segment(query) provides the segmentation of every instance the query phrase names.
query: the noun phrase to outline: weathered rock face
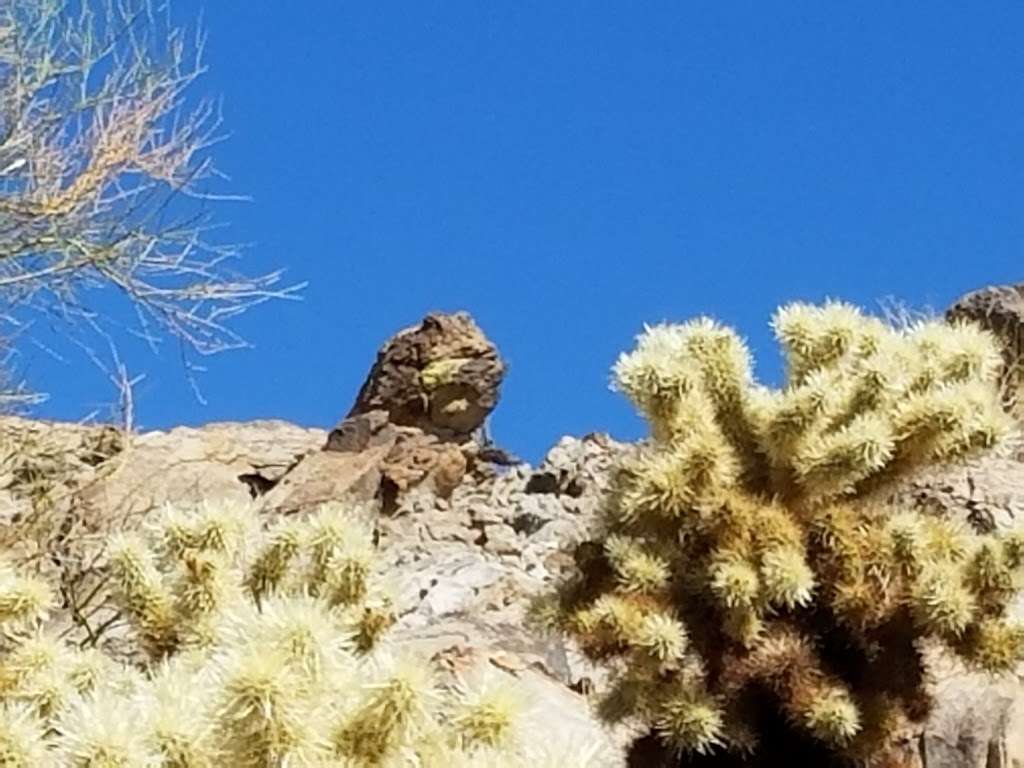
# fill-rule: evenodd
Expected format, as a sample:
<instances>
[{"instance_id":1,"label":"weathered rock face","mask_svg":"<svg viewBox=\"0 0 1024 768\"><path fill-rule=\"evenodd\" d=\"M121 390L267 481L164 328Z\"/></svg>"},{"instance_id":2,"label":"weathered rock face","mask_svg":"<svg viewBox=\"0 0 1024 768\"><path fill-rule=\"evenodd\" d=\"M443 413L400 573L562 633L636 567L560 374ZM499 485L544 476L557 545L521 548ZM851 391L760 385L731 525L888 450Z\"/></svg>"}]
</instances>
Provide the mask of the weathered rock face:
<instances>
[{"instance_id":1,"label":"weathered rock face","mask_svg":"<svg viewBox=\"0 0 1024 768\"><path fill-rule=\"evenodd\" d=\"M47 524L68 533L81 525L95 531L128 519L139 518L169 502L190 504L206 498L246 502L276 483L301 456L323 443L326 432L277 421L211 424L200 428L183 427L134 435L129 439L114 428L33 421L9 416L0 421L0 527L39 516Z\"/></svg>"},{"instance_id":2,"label":"weathered rock face","mask_svg":"<svg viewBox=\"0 0 1024 768\"><path fill-rule=\"evenodd\" d=\"M922 511L962 520L982 531L1009 530L1024 524L1024 462L1005 456L992 456L966 464L923 473L909 479L897 489L892 498L902 506L911 506Z\"/></svg>"},{"instance_id":3,"label":"weathered rock face","mask_svg":"<svg viewBox=\"0 0 1024 768\"><path fill-rule=\"evenodd\" d=\"M934 688L937 706L928 724L908 747L907 768L1018 768L1024 764L1024 698L1020 682L1015 678L994 680L986 676L967 672L948 660L936 659L931 663L937 679Z\"/></svg>"},{"instance_id":4,"label":"weathered rock face","mask_svg":"<svg viewBox=\"0 0 1024 768\"><path fill-rule=\"evenodd\" d=\"M623 766L623 752L630 735L624 730L609 732L598 726L580 696L568 688L583 678L600 679L601 675L560 638L540 635L527 629L526 612L531 599L548 588L572 563L567 550L593 533L609 466L622 446L603 434L580 439L563 438L536 471L525 464L486 476L467 475L447 499L424 485L399 495L395 508L377 521L381 554L396 594L399 619L395 635L418 650L444 658L476 657L526 682L537 692L538 735L553 727L579 733L581 747L606 745L600 751L620 756L608 765ZM546 486L539 491L537 479L552 473L574 488L571 494Z\"/></svg>"},{"instance_id":5,"label":"weathered rock face","mask_svg":"<svg viewBox=\"0 0 1024 768\"><path fill-rule=\"evenodd\" d=\"M416 427L427 433L458 442L468 439L496 405L505 368L497 350L466 312L451 314L430 314L417 326L401 331L384 345L348 416L355 416L378 410L386 411L392 424Z\"/></svg>"},{"instance_id":6,"label":"weathered rock face","mask_svg":"<svg viewBox=\"0 0 1024 768\"><path fill-rule=\"evenodd\" d=\"M521 624L526 601L568 568L572 559L565 550L592 533L603 488L601 466L610 462L622 446L602 435L578 440L566 437L553 450L537 472L525 464L483 480L461 483L449 499L422 488L401 496L395 510L377 521L382 550L391 554L391 571L398 587L403 626L426 626L448 615L469 615L496 624ZM535 478L552 471L572 476L576 490L572 495L552 491L535 492Z\"/></svg>"},{"instance_id":7,"label":"weathered rock face","mask_svg":"<svg viewBox=\"0 0 1024 768\"><path fill-rule=\"evenodd\" d=\"M328 453L350 455L368 451L381 454L377 487L370 495L381 500L388 511L392 510L399 496L418 486L444 498L451 495L471 466L479 463L483 446L477 432L497 403L504 365L496 349L466 312L452 314L429 314L420 325L399 332L383 346L349 414L329 435L323 450ZM341 459L309 456L296 470L304 480L298 486L309 486L308 478L335 473L318 467L347 463ZM295 495L275 490L267 501L267 505L297 508L297 500L278 497ZM318 488L337 486L335 479L320 480ZM282 484L296 485L289 477ZM303 489L299 496L310 495Z\"/></svg>"},{"instance_id":8,"label":"weathered rock face","mask_svg":"<svg viewBox=\"0 0 1024 768\"><path fill-rule=\"evenodd\" d=\"M382 476L382 463L389 450L389 446L377 446L358 453L339 453L316 450L306 454L259 498L258 507L267 515L290 515L312 511L324 503L345 499L357 502L375 499L379 492Z\"/></svg>"}]
</instances>

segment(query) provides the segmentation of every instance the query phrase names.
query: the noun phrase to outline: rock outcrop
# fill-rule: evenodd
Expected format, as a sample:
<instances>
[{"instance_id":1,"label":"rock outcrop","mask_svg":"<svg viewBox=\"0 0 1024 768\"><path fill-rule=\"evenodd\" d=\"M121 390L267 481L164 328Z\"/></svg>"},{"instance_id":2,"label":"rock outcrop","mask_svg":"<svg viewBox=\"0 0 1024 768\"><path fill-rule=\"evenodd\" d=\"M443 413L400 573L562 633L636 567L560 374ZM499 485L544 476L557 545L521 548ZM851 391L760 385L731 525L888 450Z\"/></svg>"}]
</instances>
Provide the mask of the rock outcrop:
<instances>
[{"instance_id":1,"label":"rock outcrop","mask_svg":"<svg viewBox=\"0 0 1024 768\"><path fill-rule=\"evenodd\" d=\"M183 427L128 436L111 427L43 422L14 417L0 418L0 543L4 542L3 533L17 531L21 538L13 544L19 550L47 552L57 538L68 541L104 535L117 526L132 524L168 503L193 503L211 497L245 504L277 483L300 458L323 443L327 432L276 421L210 424L199 428Z\"/></svg>"},{"instance_id":2,"label":"rock outcrop","mask_svg":"<svg viewBox=\"0 0 1024 768\"><path fill-rule=\"evenodd\" d=\"M108 427L59 424L12 418L0 419L0 543L58 583L71 636L87 641L116 643L119 623L102 586L103 543L113 530L138 525L165 503L190 503L203 499L252 504L255 511L270 518L301 513L329 500L356 500L371 511L379 542L380 566L392 581L399 616L394 635L400 643L454 670L470 664L486 664L525 681L535 694L534 738L544 738L545 729L570 729L583 743L605 744L609 753L622 755L630 734L603 730L578 691L600 686L602 675L562 640L528 630L525 617L529 601L572 567L572 546L593 533L612 465L625 446L602 434L560 440L536 468L517 461L479 437L479 426L497 400L503 366L497 352L466 315L435 315L385 345L350 414L330 433L274 421L189 427L127 436ZM1024 687L1016 678L995 681L949 666L936 659L936 712L926 726L908 735L903 765L915 768L1008 768L1024 765ZM1024 462L1009 454L915 479L899 490L899 502L962 518L969 524L1008 529L1024 522ZM624 766L623 757L607 765Z\"/></svg>"},{"instance_id":3,"label":"rock outcrop","mask_svg":"<svg viewBox=\"0 0 1024 768\"><path fill-rule=\"evenodd\" d=\"M381 349L347 416L329 433L321 454L310 454L268 495L264 507L291 513L319 502L325 492L337 494L346 489L361 497L369 495L380 500L387 512L393 511L399 496L417 487L443 498L450 497L468 470L488 461L482 430L485 419L497 403L505 367L496 347L491 343L467 313L435 313L427 315L419 325L399 331ZM364 453L374 457L369 475L354 465Z\"/></svg>"},{"instance_id":4,"label":"rock outcrop","mask_svg":"<svg viewBox=\"0 0 1024 768\"><path fill-rule=\"evenodd\" d=\"M417 326L402 330L383 346L348 416L352 417L378 410L386 410L390 422L397 425L416 427L427 433L458 442L469 438L482 424L497 402L505 367L497 350L466 312L451 314L431 313Z\"/></svg>"}]
</instances>

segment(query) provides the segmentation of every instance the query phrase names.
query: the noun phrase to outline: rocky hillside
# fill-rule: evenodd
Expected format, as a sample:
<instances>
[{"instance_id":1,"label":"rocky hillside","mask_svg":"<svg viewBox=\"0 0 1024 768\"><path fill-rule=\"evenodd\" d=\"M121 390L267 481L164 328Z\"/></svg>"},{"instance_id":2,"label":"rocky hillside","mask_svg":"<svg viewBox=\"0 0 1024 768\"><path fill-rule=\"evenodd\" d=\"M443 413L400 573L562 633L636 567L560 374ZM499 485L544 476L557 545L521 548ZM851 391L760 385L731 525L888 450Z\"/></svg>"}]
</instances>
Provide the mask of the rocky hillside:
<instances>
[{"instance_id":1,"label":"rocky hillside","mask_svg":"<svg viewBox=\"0 0 1024 768\"><path fill-rule=\"evenodd\" d=\"M560 732L585 744L603 743L609 766L626 765L630 733L603 730L589 710L588 693L601 684L600 670L589 668L566 642L529 631L523 618L529 601L572 565L573 546L592 529L615 456L628 448L603 434L562 438L537 467L527 465L488 441L482 423L498 402L504 366L498 351L467 314L430 315L418 326L401 331L383 346L348 415L331 431L303 428L282 422L223 423L130 435L109 427L50 423L16 418L0 419L0 548L10 547L20 561L31 563L60 589L64 627L72 638L117 650L124 623L109 599L103 573L103 543L112 531L137 526L164 505L219 499L252 505L254 513L269 517L297 515L331 499L360 502L376 528L381 564L397 594L398 640L454 669L467 664L488 664L523 681L536 696L530 725L539 740ZM923 731L906 735L906 765L992 768L1024 765L1024 688L1016 678L995 681L972 676L937 658L934 687L940 706ZM1024 515L1024 456L1010 450L1005 455L915 480L898 490L908 503L930 507L975 525L1013 527ZM1008 340L1007 370L1016 371L1024 314L1021 288L975 293L951 309L951 316L969 316L985 323Z\"/></svg>"}]
</instances>

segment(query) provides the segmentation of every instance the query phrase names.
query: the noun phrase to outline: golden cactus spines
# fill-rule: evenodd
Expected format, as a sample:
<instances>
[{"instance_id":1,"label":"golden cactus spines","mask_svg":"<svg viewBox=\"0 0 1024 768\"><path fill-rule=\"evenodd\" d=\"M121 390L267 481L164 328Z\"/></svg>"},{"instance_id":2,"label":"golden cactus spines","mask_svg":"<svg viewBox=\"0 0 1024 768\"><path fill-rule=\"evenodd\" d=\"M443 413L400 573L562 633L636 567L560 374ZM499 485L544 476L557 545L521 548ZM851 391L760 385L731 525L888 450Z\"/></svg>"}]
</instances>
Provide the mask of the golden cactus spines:
<instances>
[{"instance_id":1,"label":"golden cactus spines","mask_svg":"<svg viewBox=\"0 0 1024 768\"><path fill-rule=\"evenodd\" d=\"M217 729L223 734L224 746L236 765L257 767L285 763L293 753L306 751L315 737L309 718L312 714L305 705L303 679L289 661L285 652L253 647L239 649L224 664L218 704L214 715Z\"/></svg>"},{"instance_id":2,"label":"golden cactus spines","mask_svg":"<svg viewBox=\"0 0 1024 768\"><path fill-rule=\"evenodd\" d=\"M517 732L519 721L528 704L523 692L508 686L497 676L485 670L474 675L472 679L460 680L455 699L449 704L450 718L453 727L449 733L449 741L465 751L497 750L515 744L521 736Z\"/></svg>"},{"instance_id":3,"label":"golden cactus spines","mask_svg":"<svg viewBox=\"0 0 1024 768\"><path fill-rule=\"evenodd\" d=\"M27 704L0 703L0 765L4 768L37 768L54 764L49 755L44 725L37 713Z\"/></svg>"},{"instance_id":4,"label":"golden cactus spines","mask_svg":"<svg viewBox=\"0 0 1024 768\"><path fill-rule=\"evenodd\" d=\"M403 659L396 664L389 677L377 684L365 699L335 732L333 742L337 755L349 759L354 765L370 767L382 765L403 743L426 725L426 709L434 695L431 674L422 665L412 664Z\"/></svg>"},{"instance_id":5,"label":"golden cactus spines","mask_svg":"<svg viewBox=\"0 0 1024 768\"><path fill-rule=\"evenodd\" d=\"M144 731L138 727L137 714L132 701L103 692L95 697L78 699L62 712L55 723L59 734L55 744L55 764L69 768L139 768L152 763Z\"/></svg>"},{"instance_id":6,"label":"golden cactus spines","mask_svg":"<svg viewBox=\"0 0 1024 768\"><path fill-rule=\"evenodd\" d=\"M62 664L70 651L56 636L38 629L32 633L24 637L8 652L0 657L0 696L13 693L32 685L34 680Z\"/></svg>"},{"instance_id":7,"label":"golden cactus spines","mask_svg":"<svg viewBox=\"0 0 1024 768\"><path fill-rule=\"evenodd\" d=\"M175 610L174 597L163 576L157 568L153 554L139 538L130 536L118 536L111 544L109 555L111 572L116 584L122 604L134 623L147 651L154 657L161 657L173 651L178 645L180 628Z\"/></svg>"},{"instance_id":8,"label":"golden cactus spines","mask_svg":"<svg viewBox=\"0 0 1024 768\"><path fill-rule=\"evenodd\" d=\"M0 639L0 768L213 768L224 764L244 768L391 766L529 768L542 765L588 765L605 768L612 759L580 762L577 746L554 742L535 746L520 737L524 716L518 682L507 673L486 686L463 686L439 679L431 662L411 657L394 662L387 631L396 622L395 601L373 565L373 538L355 510L338 503L280 526L261 530L252 511L210 503L190 509L166 509L136 535L117 537L109 543L107 569L123 617L135 631L124 638L131 664L105 654L111 648L76 649L41 627L51 600L45 586L8 565L0 568L0 605L6 607ZM639 606L626 635L636 656L652 666L672 667L683 653L685 637L683 625L652 605ZM654 591L660 568L643 552L638 559L625 552L624 570Z\"/></svg>"},{"instance_id":9,"label":"golden cactus spines","mask_svg":"<svg viewBox=\"0 0 1024 768\"><path fill-rule=\"evenodd\" d=\"M613 371L617 385L650 422L650 437L619 461L608 497L601 539L580 546L579 573L555 602L561 608L548 619L576 637L588 655L613 663L607 714L642 721L671 748L693 751L752 750L790 761L785 744L816 744L821 754L870 761L883 755L900 724L927 714L921 640L937 643L975 667L991 671L1008 670L1024 658L1023 631L1007 619L1007 607L1019 591L1024 568L1024 536L977 531L960 521L889 506L887 488L923 465L952 462L997 446L1013 428L1000 406L997 385L1000 357L994 338L974 326L929 321L898 328L840 301L817 306L797 302L780 309L771 322L786 362L786 381L776 390L755 382L748 352L738 334L704 317L681 325L648 326L633 351L621 355ZM757 714L767 708L778 715L769 728Z\"/></svg>"},{"instance_id":10,"label":"golden cactus spines","mask_svg":"<svg viewBox=\"0 0 1024 768\"><path fill-rule=\"evenodd\" d=\"M296 525L290 523L273 532L249 568L245 581L245 587L257 602L278 588L282 583L294 559L299 554L301 544L300 533Z\"/></svg>"},{"instance_id":11,"label":"golden cactus spines","mask_svg":"<svg viewBox=\"0 0 1024 768\"><path fill-rule=\"evenodd\" d=\"M669 696L656 707L653 724L656 731L667 744L677 750L705 754L722 745L725 722L720 703L699 688L680 691Z\"/></svg>"},{"instance_id":12,"label":"golden cactus spines","mask_svg":"<svg viewBox=\"0 0 1024 768\"><path fill-rule=\"evenodd\" d=\"M0 559L0 630L11 632L44 619L54 604L53 594L48 585L36 577L17 574L11 565Z\"/></svg>"}]
</instances>

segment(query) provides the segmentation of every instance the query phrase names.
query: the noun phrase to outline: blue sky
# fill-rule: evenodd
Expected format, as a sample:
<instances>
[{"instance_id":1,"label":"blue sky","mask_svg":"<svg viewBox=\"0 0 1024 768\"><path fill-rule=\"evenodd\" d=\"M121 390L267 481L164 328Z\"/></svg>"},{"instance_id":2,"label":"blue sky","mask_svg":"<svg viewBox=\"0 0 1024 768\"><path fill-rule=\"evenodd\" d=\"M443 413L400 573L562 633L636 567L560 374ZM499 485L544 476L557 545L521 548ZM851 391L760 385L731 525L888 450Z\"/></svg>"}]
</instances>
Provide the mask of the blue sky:
<instances>
[{"instance_id":1,"label":"blue sky","mask_svg":"<svg viewBox=\"0 0 1024 768\"><path fill-rule=\"evenodd\" d=\"M132 369L148 375L137 391L137 417L142 427L268 417L328 427L346 412L381 342L431 309L471 311L510 362L502 400L491 421L498 441L534 460L561 434L605 430L620 438L636 438L644 430L622 398L608 391L608 368L646 322L709 314L736 326L749 339L769 379L779 368L766 322L775 306L788 300L836 297L872 306L885 297L942 308L961 293L987 283L1020 280L1024 234L1024 5L1019 3L613 2L401 2L203 3L178 0L177 15L186 22L204 12L210 70L196 95L221 94L230 139L216 150L217 163L231 176L230 190L254 199L220 209L233 237L253 244L247 255L252 271L284 265L294 281L310 281L303 302L265 306L237 324L256 348L209 358L200 381L207 405L195 401L175 353L125 348ZM76 418L113 397L100 374L76 356L61 364L28 355L28 372L45 373L53 399L40 410L45 417Z\"/></svg>"}]
</instances>

